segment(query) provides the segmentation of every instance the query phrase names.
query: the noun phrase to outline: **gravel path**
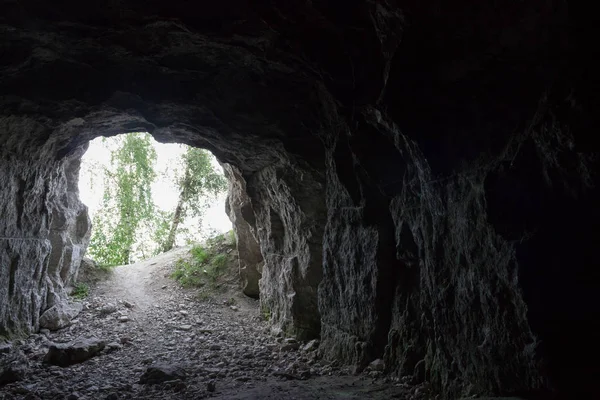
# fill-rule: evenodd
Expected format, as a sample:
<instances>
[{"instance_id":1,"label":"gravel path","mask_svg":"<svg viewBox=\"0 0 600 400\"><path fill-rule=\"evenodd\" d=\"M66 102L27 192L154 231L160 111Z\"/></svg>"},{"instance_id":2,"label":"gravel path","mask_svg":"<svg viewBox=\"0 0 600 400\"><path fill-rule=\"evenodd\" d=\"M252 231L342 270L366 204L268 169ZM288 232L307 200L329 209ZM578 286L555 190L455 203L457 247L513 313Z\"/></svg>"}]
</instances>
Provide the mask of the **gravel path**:
<instances>
[{"instance_id":1,"label":"gravel path","mask_svg":"<svg viewBox=\"0 0 600 400\"><path fill-rule=\"evenodd\" d=\"M0 387L0 399L204 399L418 399L426 399L426 387L414 387L383 378L380 371L372 370L355 376L350 371L319 359L314 343L301 343L271 335L268 325L260 316L258 302L240 295L227 293L207 301L199 301L192 290L181 289L169 276L176 260L187 254L189 248L180 248L141 263L116 268L109 280L99 283L84 302L84 309L71 326L56 332L45 331L26 340L14 343L28 364L22 380ZM89 360L63 368L45 363L43 359L52 343L67 343L96 337L106 343L105 349ZM140 379L150 369L158 369L164 375L155 383L140 383ZM233 297L235 306L225 301Z\"/></svg>"}]
</instances>

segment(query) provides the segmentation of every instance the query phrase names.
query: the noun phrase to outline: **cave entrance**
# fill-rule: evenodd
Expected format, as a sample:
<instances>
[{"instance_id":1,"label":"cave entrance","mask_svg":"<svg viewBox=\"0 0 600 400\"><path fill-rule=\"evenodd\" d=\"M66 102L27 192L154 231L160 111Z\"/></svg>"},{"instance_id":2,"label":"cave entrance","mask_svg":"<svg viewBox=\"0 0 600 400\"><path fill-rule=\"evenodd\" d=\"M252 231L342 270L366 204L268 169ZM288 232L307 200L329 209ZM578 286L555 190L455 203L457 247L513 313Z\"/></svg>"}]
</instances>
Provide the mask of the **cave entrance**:
<instances>
[{"instance_id":1,"label":"cave entrance","mask_svg":"<svg viewBox=\"0 0 600 400\"><path fill-rule=\"evenodd\" d=\"M231 231L232 225L225 211L227 181L222 168L213 154L208 151L182 144L157 142L148 132L133 132L109 137L99 137L90 141L89 146L81 161L78 186L81 201L88 206L92 229L88 256L101 265L111 266L135 263L157 255L176 247L200 243L211 237Z\"/></svg>"}]
</instances>

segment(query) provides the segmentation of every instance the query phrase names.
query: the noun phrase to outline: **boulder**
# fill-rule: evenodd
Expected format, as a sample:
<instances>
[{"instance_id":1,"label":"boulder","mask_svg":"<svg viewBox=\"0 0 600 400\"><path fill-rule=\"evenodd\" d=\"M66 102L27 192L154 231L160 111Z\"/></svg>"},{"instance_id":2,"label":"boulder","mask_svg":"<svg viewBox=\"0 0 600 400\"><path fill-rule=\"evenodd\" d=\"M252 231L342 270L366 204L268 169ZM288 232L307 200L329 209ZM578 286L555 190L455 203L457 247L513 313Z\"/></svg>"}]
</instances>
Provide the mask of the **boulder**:
<instances>
[{"instance_id":1,"label":"boulder","mask_svg":"<svg viewBox=\"0 0 600 400\"><path fill-rule=\"evenodd\" d=\"M105 342L96 338L88 338L86 339L79 339L71 343L59 344L54 344L50 345L49 350L44 359L46 363L63 367L67 367L71 365L83 362L95 356L105 348Z\"/></svg>"},{"instance_id":2,"label":"boulder","mask_svg":"<svg viewBox=\"0 0 600 400\"><path fill-rule=\"evenodd\" d=\"M4 385L22 380L25 376L28 370L29 364L28 358L21 352L13 348L8 347L8 351L5 351L6 347L1 347L0 356L0 387Z\"/></svg>"},{"instance_id":3,"label":"boulder","mask_svg":"<svg viewBox=\"0 0 600 400\"><path fill-rule=\"evenodd\" d=\"M186 373L185 369L180 366L176 365L164 364L158 364L149 367L140 378L139 383L142 384L155 384L164 382L168 381L179 380L186 380Z\"/></svg>"},{"instance_id":4,"label":"boulder","mask_svg":"<svg viewBox=\"0 0 600 400\"><path fill-rule=\"evenodd\" d=\"M58 304L56 304L44 312L40 317L40 328L52 330L57 330L70 325L72 320L80 313L83 307L82 303L74 303L70 304L65 301Z\"/></svg>"}]
</instances>

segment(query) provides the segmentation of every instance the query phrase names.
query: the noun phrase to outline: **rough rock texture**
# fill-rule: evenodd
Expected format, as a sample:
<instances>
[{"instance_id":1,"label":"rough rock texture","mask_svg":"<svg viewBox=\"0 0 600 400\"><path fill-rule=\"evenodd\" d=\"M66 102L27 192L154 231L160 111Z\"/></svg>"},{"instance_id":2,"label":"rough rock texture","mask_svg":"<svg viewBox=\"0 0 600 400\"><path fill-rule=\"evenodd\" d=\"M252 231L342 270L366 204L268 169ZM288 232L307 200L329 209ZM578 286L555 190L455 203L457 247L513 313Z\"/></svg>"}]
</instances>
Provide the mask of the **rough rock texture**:
<instances>
[{"instance_id":1,"label":"rough rock texture","mask_svg":"<svg viewBox=\"0 0 600 400\"><path fill-rule=\"evenodd\" d=\"M10 116L2 118L0 131L12 138L6 140L0 155L1 175L0 213L2 220L0 227L0 313L0 335L18 335L38 327L40 315L54 306L61 308L66 296L63 289L74 279L81 258L89 241L90 227L87 209L79 200L77 187L80 160L85 148L80 148L70 156L57 161L54 146L41 147L37 142L18 144L18 138L38 134L43 138L48 129L25 118ZM23 158L23 149L27 148L27 156Z\"/></svg>"},{"instance_id":2,"label":"rough rock texture","mask_svg":"<svg viewBox=\"0 0 600 400\"><path fill-rule=\"evenodd\" d=\"M14 347L4 347L7 351L0 351L0 387L1 387L7 384L19 381L26 375L29 364L28 358Z\"/></svg>"},{"instance_id":3,"label":"rough rock texture","mask_svg":"<svg viewBox=\"0 0 600 400\"><path fill-rule=\"evenodd\" d=\"M252 204L264 265L259 285L261 305L270 312L274 327L304 339L320 335L323 355L363 367L382 358L387 372L429 381L448 399L474 394L515 395L550 388L578 390L572 398L591 390L600 352L594 325L600 315L598 293L598 147L591 139L598 122L598 49L584 45L598 35L595 15L566 2L466 2L460 4L435 1L277 1L250 5L232 0L201 7L182 2L56 3L29 1L0 5L1 62L0 67L0 214L0 335L36 328L40 313L49 307L71 272L56 278L57 265L76 265L76 252L60 258L52 244L68 248L66 237L50 231L77 232L56 223L57 202L69 209L80 207L70 197L65 172L91 137L148 129L158 140L202 146L239 170Z\"/></svg>"},{"instance_id":4,"label":"rough rock texture","mask_svg":"<svg viewBox=\"0 0 600 400\"><path fill-rule=\"evenodd\" d=\"M317 298L317 288L322 276L322 236L324 221L324 206L322 177L307 166L296 166L285 163L264 168L254 174L248 182L248 191L256 213L258 235L263 256L265 261L260 282L261 306L268 311L275 330L280 330L303 340L315 338L320 333L320 321Z\"/></svg>"},{"instance_id":5,"label":"rough rock texture","mask_svg":"<svg viewBox=\"0 0 600 400\"><path fill-rule=\"evenodd\" d=\"M147 369L144 373L140 378L139 383L142 384L155 384L173 380L177 379L182 380L186 380L186 374L185 369L181 367L176 365L158 364L147 368Z\"/></svg>"},{"instance_id":6,"label":"rough rock texture","mask_svg":"<svg viewBox=\"0 0 600 400\"><path fill-rule=\"evenodd\" d=\"M69 304L68 301L63 301L56 304L47 310L40 316L39 327L51 330L57 330L68 326L71 322L82 310L82 305L79 303Z\"/></svg>"},{"instance_id":7,"label":"rough rock texture","mask_svg":"<svg viewBox=\"0 0 600 400\"><path fill-rule=\"evenodd\" d=\"M52 332L43 331L24 340L15 340L11 346L0 345L0 386L2 382L3 354L12 352L10 360L18 361L18 376L8 371L7 380L19 380L0 387L0 397L13 400L80 399L92 400L133 399L156 400L239 399L252 400L263 399L431 400L429 384L412 385L405 379L383 376L380 371L370 371L357 375L352 373L353 367L318 358L317 345L313 340L302 347L296 340L270 335L269 323L259 315L260 302L246 296L233 288L212 292L209 300L199 302L195 291L183 288L169 277L179 257L190 256L189 248L179 248L140 263L115 268L110 278L91 287L89 297L83 300L84 310L70 328ZM43 359L52 343L67 343L81 337L94 337L106 339L107 345L98 355L84 362L64 368L44 363ZM131 318L127 323L120 323L117 316L125 314ZM236 312L228 305L233 296L237 305ZM116 313L105 314L105 310L116 308ZM132 309L128 307L131 302L137 305Z\"/></svg>"},{"instance_id":8,"label":"rough rock texture","mask_svg":"<svg viewBox=\"0 0 600 400\"><path fill-rule=\"evenodd\" d=\"M94 338L88 338L84 339L79 339L69 343L61 343L50 345L48 352L44 358L44 361L50 364L62 367L67 367L71 365L83 362L97 355L103 350L106 345L105 341Z\"/></svg>"},{"instance_id":9,"label":"rough rock texture","mask_svg":"<svg viewBox=\"0 0 600 400\"><path fill-rule=\"evenodd\" d=\"M244 294L254 298L259 298L259 284L263 263L263 259L256 232L256 219L251 201L246 191L246 183L240 172L237 168L227 164L223 164L223 169L229 183L228 192L228 196L226 202L226 212L233 224L236 238L236 243L239 256L239 264L240 276L242 280L242 286Z\"/></svg>"}]
</instances>

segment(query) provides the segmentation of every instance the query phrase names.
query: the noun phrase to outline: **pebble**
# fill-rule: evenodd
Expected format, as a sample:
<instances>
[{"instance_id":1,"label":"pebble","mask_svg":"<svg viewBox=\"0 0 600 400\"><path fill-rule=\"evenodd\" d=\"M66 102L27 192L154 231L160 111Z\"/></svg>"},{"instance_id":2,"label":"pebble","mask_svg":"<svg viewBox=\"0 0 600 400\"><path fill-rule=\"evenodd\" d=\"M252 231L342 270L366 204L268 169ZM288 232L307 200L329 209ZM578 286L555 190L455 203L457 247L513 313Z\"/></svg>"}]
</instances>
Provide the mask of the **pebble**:
<instances>
[{"instance_id":1,"label":"pebble","mask_svg":"<svg viewBox=\"0 0 600 400\"><path fill-rule=\"evenodd\" d=\"M117 311L117 306L111 303L108 303L100 308L100 313L106 315L113 313Z\"/></svg>"},{"instance_id":2,"label":"pebble","mask_svg":"<svg viewBox=\"0 0 600 400\"><path fill-rule=\"evenodd\" d=\"M128 301L124 300L126 301L123 301L123 305L128 308L130 309L134 308L135 304Z\"/></svg>"},{"instance_id":3,"label":"pebble","mask_svg":"<svg viewBox=\"0 0 600 400\"><path fill-rule=\"evenodd\" d=\"M185 325L181 325L176 328L176 329L184 331L190 331L192 329L192 325L187 324Z\"/></svg>"},{"instance_id":4,"label":"pebble","mask_svg":"<svg viewBox=\"0 0 600 400\"><path fill-rule=\"evenodd\" d=\"M232 312L227 311L220 297L210 301L198 301L193 297L186 298L176 285L165 285L162 270L156 279L139 280L141 285L150 285L145 293L148 297L140 298L133 296L140 291L125 293L94 289L78 319L80 323L68 329L53 332L43 331L16 346L0 345L0 355L22 345L19 351L29 353L26 380L5 385L2 390L8 393L7 398L22 398L21 394L44 393L45 398L89 400L193 398L205 398L208 392L215 392L218 379L220 391L236 387L242 390L265 380L276 372L284 379L305 380L324 375L338 376L343 373L340 369L327 365L318 358L319 340L301 343L295 338L286 338L281 329L272 329L259 315L259 304L239 299L237 305L226 305ZM105 348L87 361L65 368L44 364L43 359L48 342L68 344L77 339L94 336L108 343ZM189 378L168 376L159 384L138 384L141 378L149 369L165 366L181 367ZM382 376L375 366L369 370L376 376ZM232 297L229 293L222 296L227 299ZM282 398L291 398L282 393Z\"/></svg>"}]
</instances>

